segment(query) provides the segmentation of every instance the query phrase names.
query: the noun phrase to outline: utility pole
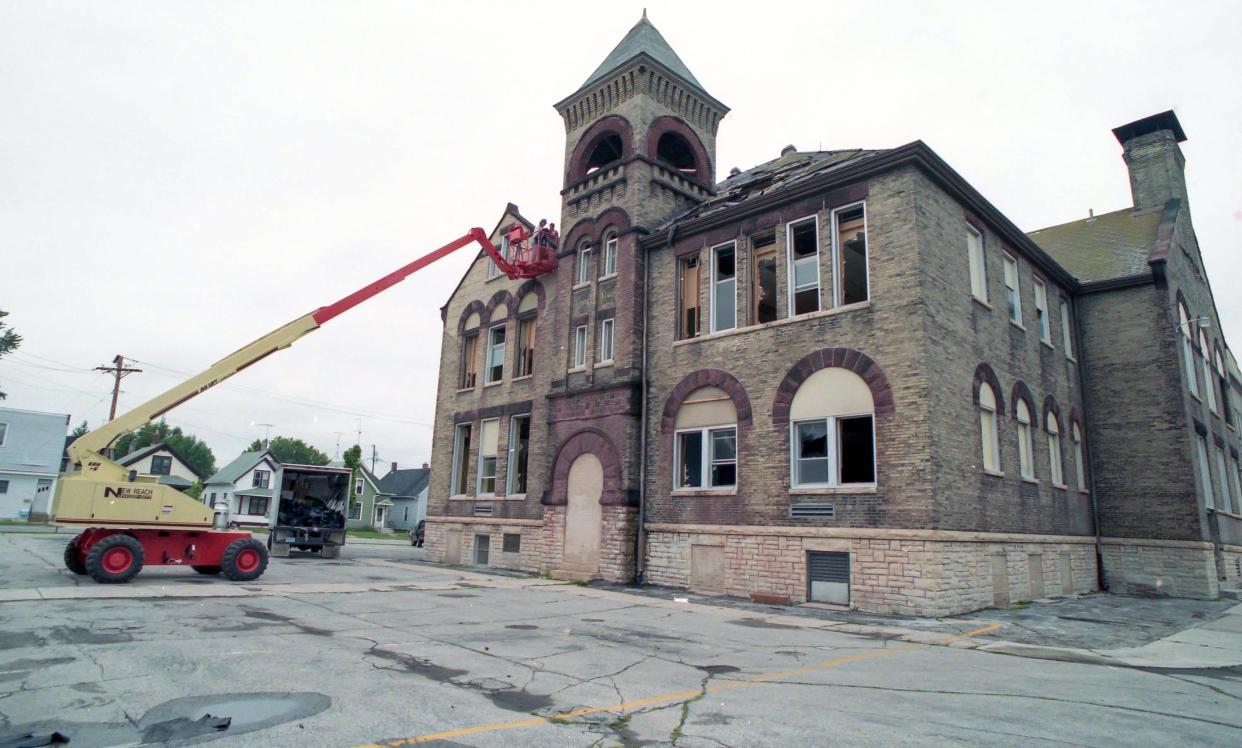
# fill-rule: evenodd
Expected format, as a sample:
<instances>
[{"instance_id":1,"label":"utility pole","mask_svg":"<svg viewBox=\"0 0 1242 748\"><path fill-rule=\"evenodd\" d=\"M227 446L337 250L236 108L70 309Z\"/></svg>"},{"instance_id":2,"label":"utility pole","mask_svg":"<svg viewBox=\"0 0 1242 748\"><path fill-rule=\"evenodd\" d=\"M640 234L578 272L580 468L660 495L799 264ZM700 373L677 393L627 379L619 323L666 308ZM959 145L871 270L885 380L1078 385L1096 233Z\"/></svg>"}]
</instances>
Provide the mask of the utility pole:
<instances>
[{"instance_id":1,"label":"utility pole","mask_svg":"<svg viewBox=\"0 0 1242 748\"><path fill-rule=\"evenodd\" d=\"M336 450L334 456L334 460L339 459L340 457L340 439L344 432L337 431L333 433L336 435Z\"/></svg>"},{"instance_id":2,"label":"utility pole","mask_svg":"<svg viewBox=\"0 0 1242 748\"><path fill-rule=\"evenodd\" d=\"M103 366L94 367L98 370L114 374L114 385L113 387L109 421L114 420L116 416L121 380L128 374L133 373L142 372L142 369L126 367L123 355L118 354L113 360L113 366L109 367Z\"/></svg>"}]
</instances>

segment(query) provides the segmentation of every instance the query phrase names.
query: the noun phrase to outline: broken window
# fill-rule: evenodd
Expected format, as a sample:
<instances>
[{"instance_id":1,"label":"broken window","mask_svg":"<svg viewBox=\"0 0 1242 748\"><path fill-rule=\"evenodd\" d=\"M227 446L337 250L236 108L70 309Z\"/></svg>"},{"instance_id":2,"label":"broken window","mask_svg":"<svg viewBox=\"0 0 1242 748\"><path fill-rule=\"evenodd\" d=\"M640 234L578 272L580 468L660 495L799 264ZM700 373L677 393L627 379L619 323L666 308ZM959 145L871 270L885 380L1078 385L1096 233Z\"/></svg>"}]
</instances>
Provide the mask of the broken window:
<instances>
[{"instance_id":1,"label":"broken window","mask_svg":"<svg viewBox=\"0 0 1242 748\"><path fill-rule=\"evenodd\" d=\"M805 314L819 310L819 264L817 218L813 216L789 225L787 238L790 267L790 316Z\"/></svg>"},{"instance_id":2,"label":"broken window","mask_svg":"<svg viewBox=\"0 0 1242 748\"><path fill-rule=\"evenodd\" d=\"M533 316L518 321L517 340L517 351L515 371L515 377L524 377L533 374L533 363L535 340L535 328L536 320Z\"/></svg>"},{"instance_id":3,"label":"broken window","mask_svg":"<svg viewBox=\"0 0 1242 748\"><path fill-rule=\"evenodd\" d=\"M573 352L573 368L585 368L586 358L587 330L585 325L576 327L575 334Z\"/></svg>"},{"instance_id":4,"label":"broken window","mask_svg":"<svg viewBox=\"0 0 1242 748\"><path fill-rule=\"evenodd\" d=\"M735 244L730 242L713 248L712 253L712 332L736 328L736 259Z\"/></svg>"},{"instance_id":5,"label":"broken window","mask_svg":"<svg viewBox=\"0 0 1242 748\"><path fill-rule=\"evenodd\" d=\"M676 469L676 488L729 488L736 485L736 426L719 428L707 428L677 432L675 461Z\"/></svg>"},{"instance_id":6,"label":"broken window","mask_svg":"<svg viewBox=\"0 0 1242 748\"><path fill-rule=\"evenodd\" d=\"M624 149L621 137L615 133L609 133L600 139L591 152L586 162L584 174L588 175L618 160L622 157Z\"/></svg>"},{"instance_id":7,"label":"broken window","mask_svg":"<svg viewBox=\"0 0 1242 748\"><path fill-rule=\"evenodd\" d=\"M774 233L753 240L752 255L753 278L752 283L753 311L753 322L759 324L775 321L778 315L777 304L777 264Z\"/></svg>"},{"instance_id":8,"label":"broken window","mask_svg":"<svg viewBox=\"0 0 1242 748\"><path fill-rule=\"evenodd\" d=\"M450 491L450 495L462 495L466 491L468 472L468 461L471 444L471 424L465 423L455 426L453 451L452 476Z\"/></svg>"},{"instance_id":9,"label":"broken window","mask_svg":"<svg viewBox=\"0 0 1242 748\"><path fill-rule=\"evenodd\" d=\"M499 419L489 419L481 422L480 427L480 440L478 462L477 489L478 495L495 495L499 430Z\"/></svg>"},{"instance_id":10,"label":"broken window","mask_svg":"<svg viewBox=\"0 0 1242 748\"><path fill-rule=\"evenodd\" d=\"M487 384L501 381L503 377L505 353L506 335L505 325L503 323L490 329L488 342L486 380Z\"/></svg>"},{"instance_id":11,"label":"broken window","mask_svg":"<svg viewBox=\"0 0 1242 748\"><path fill-rule=\"evenodd\" d=\"M506 487L506 495L522 495L526 493L527 489L529 442L530 436L530 415L525 415L511 417L508 450L508 461Z\"/></svg>"},{"instance_id":12,"label":"broken window","mask_svg":"<svg viewBox=\"0 0 1242 748\"><path fill-rule=\"evenodd\" d=\"M678 339L685 339L698 336L700 329L700 298L699 284L700 266L698 254L693 254L680 259L678 273L679 302Z\"/></svg>"},{"instance_id":13,"label":"broken window","mask_svg":"<svg viewBox=\"0 0 1242 748\"><path fill-rule=\"evenodd\" d=\"M866 224L864 206L859 204L834 211L833 216L836 232L838 295L838 304L845 305L862 302L868 300L869 292Z\"/></svg>"},{"instance_id":14,"label":"broken window","mask_svg":"<svg viewBox=\"0 0 1242 748\"><path fill-rule=\"evenodd\" d=\"M477 330L465 334L462 339L462 351L461 374L458 387L462 389L472 388L476 385L477 377L477 358L478 334Z\"/></svg>"},{"instance_id":15,"label":"broken window","mask_svg":"<svg viewBox=\"0 0 1242 748\"><path fill-rule=\"evenodd\" d=\"M151 475L170 475L171 471L172 460L171 456L157 455L152 458L151 471Z\"/></svg>"},{"instance_id":16,"label":"broken window","mask_svg":"<svg viewBox=\"0 0 1242 748\"><path fill-rule=\"evenodd\" d=\"M617 263L618 241L617 236L611 236L605 240L604 245L603 265L601 277L605 278L616 274L617 270Z\"/></svg>"},{"instance_id":17,"label":"broken window","mask_svg":"<svg viewBox=\"0 0 1242 748\"><path fill-rule=\"evenodd\" d=\"M1020 292L1020 283L1018 273L1018 265L1016 259L1006 253L1003 257L1003 265L1004 281L1006 288L1006 296L1010 320L1018 326L1022 326L1022 316Z\"/></svg>"},{"instance_id":18,"label":"broken window","mask_svg":"<svg viewBox=\"0 0 1242 748\"><path fill-rule=\"evenodd\" d=\"M1051 335L1046 284L1039 278L1034 278L1034 285L1035 307L1037 324L1042 342L1051 345Z\"/></svg>"},{"instance_id":19,"label":"broken window","mask_svg":"<svg viewBox=\"0 0 1242 748\"><path fill-rule=\"evenodd\" d=\"M832 487L845 486L868 487L875 484L876 472L873 421L873 400L870 389L864 380L853 372L846 369L831 367L816 371L801 384L790 407L791 487Z\"/></svg>"},{"instance_id":20,"label":"broken window","mask_svg":"<svg viewBox=\"0 0 1242 748\"><path fill-rule=\"evenodd\" d=\"M674 132L666 132L658 139L656 158L680 173L692 175L697 171L695 155L692 146L682 135Z\"/></svg>"},{"instance_id":21,"label":"broken window","mask_svg":"<svg viewBox=\"0 0 1242 748\"><path fill-rule=\"evenodd\" d=\"M614 319L611 318L601 321L600 340L600 352L599 361L602 363L612 362L614 353Z\"/></svg>"}]
</instances>

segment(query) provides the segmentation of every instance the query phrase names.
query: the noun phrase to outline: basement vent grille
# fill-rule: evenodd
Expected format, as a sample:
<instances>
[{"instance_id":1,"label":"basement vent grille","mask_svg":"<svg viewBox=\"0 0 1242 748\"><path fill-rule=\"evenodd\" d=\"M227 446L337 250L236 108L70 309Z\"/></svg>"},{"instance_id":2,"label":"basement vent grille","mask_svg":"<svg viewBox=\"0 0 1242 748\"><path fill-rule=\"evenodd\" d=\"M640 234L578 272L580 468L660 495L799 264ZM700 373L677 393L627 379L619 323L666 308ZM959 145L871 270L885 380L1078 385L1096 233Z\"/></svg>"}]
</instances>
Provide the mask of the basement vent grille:
<instances>
[{"instance_id":1,"label":"basement vent grille","mask_svg":"<svg viewBox=\"0 0 1242 748\"><path fill-rule=\"evenodd\" d=\"M793 518L826 518L831 519L835 517L835 505L831 504L818 504L804 503L802 504L793 504L790 508L790 516Z\"/></svg>"},{"instance_id":2,"label":"basement vent grille","mask_svg":"<svg viewBox=\"0 0 1242 748\"><path fill-rule=\"evenodd\" d=\"M491 516L493 512L493 505L490 503L475 503L473 514L479 516Z\"/></svg>"}]
</instances>

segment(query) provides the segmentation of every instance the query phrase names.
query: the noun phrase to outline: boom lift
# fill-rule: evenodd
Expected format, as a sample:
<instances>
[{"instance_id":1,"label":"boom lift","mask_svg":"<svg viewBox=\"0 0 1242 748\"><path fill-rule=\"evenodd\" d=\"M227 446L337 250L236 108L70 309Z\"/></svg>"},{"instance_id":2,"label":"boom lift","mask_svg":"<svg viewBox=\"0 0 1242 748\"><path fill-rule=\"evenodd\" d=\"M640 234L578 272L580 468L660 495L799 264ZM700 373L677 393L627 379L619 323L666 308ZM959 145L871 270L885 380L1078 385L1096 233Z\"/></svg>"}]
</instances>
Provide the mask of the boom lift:
<instances>
[{"instance_id":1,"label":"boom lift","mask_svg":"<svg viewBox=\"0 0 1242 748\"><path fill-rule=\"evenodd\" d=\"M188 565L203 575L222 573L232 581L250 581L262 575L268 563L268 549L248 532L227 531L225 513L214 509L150 476L140 476L107 457L107 449L121 436L162 415L275 352L288 347L328 321L394 285L415 272L465 246L477 242L510 279L534 278L556 269L556 233L542 228L531 238L520 223L506 229L509 258L502 255L481 228L477 228L330 305L308 313L237 350L199 374L75 440L67 449L72 469L58 480L51 508L52 524L86 528L65 548L65 566L75 574L88 574L101 584L130 581L144 565Z\"/></svg>"}]
</instances>

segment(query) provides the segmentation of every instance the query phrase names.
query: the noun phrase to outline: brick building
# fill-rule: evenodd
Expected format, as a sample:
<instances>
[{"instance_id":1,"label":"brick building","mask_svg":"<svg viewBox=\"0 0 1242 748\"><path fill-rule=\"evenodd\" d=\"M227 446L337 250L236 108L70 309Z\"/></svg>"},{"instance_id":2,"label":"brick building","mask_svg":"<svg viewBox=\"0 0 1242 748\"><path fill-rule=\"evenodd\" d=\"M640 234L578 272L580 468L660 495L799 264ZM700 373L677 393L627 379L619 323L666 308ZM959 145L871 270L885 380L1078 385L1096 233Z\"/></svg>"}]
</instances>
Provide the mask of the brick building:
<instances>
[{"instance_id":1,"label":"brick building","mask_svg":"<svg viewBox=\"0 0 1242 748\"><path fill-rule=\"evenodd\" d=\"M574 579L633 580L720 594L843 604L871 611L944 614L1098 587L1101 577L1113 588L1212 597L1242 559L1238 450L1239 376L1220 330L1190 220L1178 141L1185 139L1171 111L1117 129L1135 194L1135 207L1026 235L920 141L888 150L799 151L790 145L771 161L716 181L715 136L728 108L711 96L644 16L579 89L556 105L566 129L560 257L555 272L533 280L510 281L481 253L446 303L425 546L431 559L523 569ZM510 204L492 234L499 247L513 222L530 223Z\"/></svg>"}]
</instances>

